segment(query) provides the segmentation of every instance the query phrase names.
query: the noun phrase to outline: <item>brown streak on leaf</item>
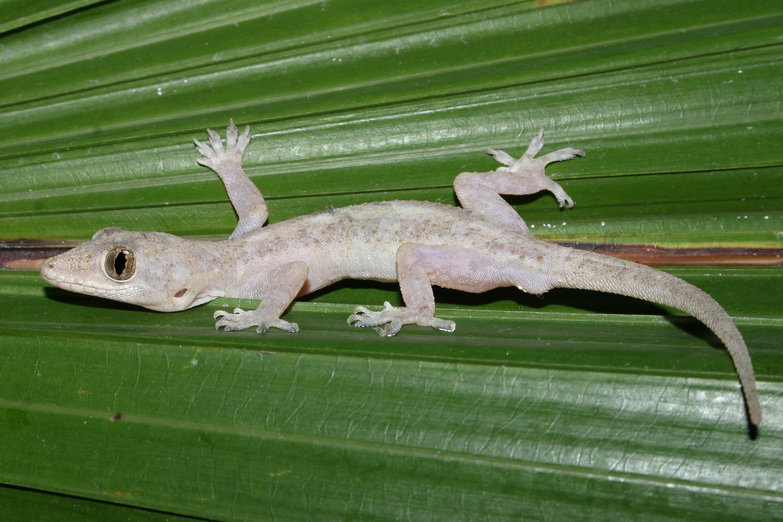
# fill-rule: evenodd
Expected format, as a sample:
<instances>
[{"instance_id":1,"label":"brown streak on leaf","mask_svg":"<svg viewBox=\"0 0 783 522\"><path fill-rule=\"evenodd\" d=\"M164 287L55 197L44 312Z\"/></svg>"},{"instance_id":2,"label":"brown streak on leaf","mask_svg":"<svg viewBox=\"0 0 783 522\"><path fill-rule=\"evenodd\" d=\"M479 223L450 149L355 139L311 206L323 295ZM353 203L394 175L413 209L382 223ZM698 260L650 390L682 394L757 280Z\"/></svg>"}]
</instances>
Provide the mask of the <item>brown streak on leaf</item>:
<instances>
[{"instance_id":1,"label":"brown streak on leaf","mask_svg":"<svg viewBox=\"0 0 783 522\"><path fill-rule=\"evenodd\" d=\"M557 243L563 246L581 249L612 256L652 266L783 266L783 249L769 248L731 248L727 247L707 248L667 248L649 245L589 243Z\"/></svg>"}]
</instances>

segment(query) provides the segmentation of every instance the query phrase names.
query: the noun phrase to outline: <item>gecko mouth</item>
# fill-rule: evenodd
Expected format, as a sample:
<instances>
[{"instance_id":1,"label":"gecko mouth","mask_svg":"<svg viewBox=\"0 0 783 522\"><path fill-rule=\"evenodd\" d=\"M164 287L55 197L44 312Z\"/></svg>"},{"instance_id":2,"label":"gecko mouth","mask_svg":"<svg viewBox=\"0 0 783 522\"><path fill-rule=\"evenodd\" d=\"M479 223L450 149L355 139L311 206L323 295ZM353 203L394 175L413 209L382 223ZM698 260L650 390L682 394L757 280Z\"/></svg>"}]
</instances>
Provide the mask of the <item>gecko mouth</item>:
<instances>
[{"instance_id":1,"label":"gecko mouth","mask_svg":"<svg viewBox=\"0 0 783 522\"><path fill-rule=\"evenodd\" d=\"M52 285L72 292L98 296L101 297L109 297L110 289L87 285L82 282L78 282L72 278L61 275L54 272L53 264L47 260L43 265L41 269L41 275L44 280Z\"/></svg>"}]
</instances>

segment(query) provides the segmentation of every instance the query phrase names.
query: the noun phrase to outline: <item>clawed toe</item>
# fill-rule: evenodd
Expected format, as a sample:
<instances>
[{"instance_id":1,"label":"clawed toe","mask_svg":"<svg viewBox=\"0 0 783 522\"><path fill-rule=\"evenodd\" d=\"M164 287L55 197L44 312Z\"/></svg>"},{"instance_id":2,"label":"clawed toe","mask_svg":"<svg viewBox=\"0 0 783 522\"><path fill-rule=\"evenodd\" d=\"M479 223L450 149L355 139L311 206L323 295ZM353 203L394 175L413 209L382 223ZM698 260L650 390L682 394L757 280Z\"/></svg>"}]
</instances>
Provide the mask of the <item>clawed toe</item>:
<instances>
[{"instance_id":1,"label":"clawed toe","mask_svg":"<svg viewBox=\"0 0 783 522\"><path fill-rule=\"evenodd\" d=\"M209 128L206 129L208 137L208 144L195 139L193 141L199 153L203 157L196 161L201 165L217 171L222 163L227 162L231 162L236 163L240 162L246 148L250 141L250 127L246 126L241 136L232 118L229 125L226 130L226 143L224 149L219 133Z\"/></svg>"},{"instance_id":2,"label":"clawed toe","mask_svg":"<svg viewBox=\"0 0 783 522\"><path fill-rule=\"evenodd\" d=\"M536 157L544 146L543 132L543 127L531 141L525 153L518 159L501 150L489 149L487 152L503 165L494 172L513 173L525 179L524 191L519 193L533 193L539 190L547 190L553 193L560 208L570 208L574 207L574 201L559 185L546 175L545 169L548 164L559 161L566 161L578 157L584 157L586 153L582 150L568 147L551 152L542 156Z\"/></svg>"},{"instance_id":3,"label":"clawed toe","mask_svg":"<svg viewBox=\"0 0 783 522\"><path fill-rule=\"evenodd\" d=\"M215 311L212 318L216 320L215 327L217 329L223 328L226 332L241 330L256 326L256 333L262 334L268 332L270 328L277 328L292 333L296 333L300 330L296 323L285 321L279 318L259 312L260 310L246 311L236 307L232 313L222 310Z\"/></svg>"},{"instance_id":4,"label":"clawed toe","mask_svg":"<svg viewBox=\"0 0 783 522\"><path fill-rule=\"evenodd\" d=\"M363 306L357 306L352 314L348 319L348 324L357 327L374 327L381 336L390 337L396 335L405 324L416 324L422 326L429 326L442 331L451 332L455 331L455 323L452 321L440 319L433 316L411 310L406 307L392 307L389 302L385 302L382 311L372 311Z\"/></svg>"}]
</instances>

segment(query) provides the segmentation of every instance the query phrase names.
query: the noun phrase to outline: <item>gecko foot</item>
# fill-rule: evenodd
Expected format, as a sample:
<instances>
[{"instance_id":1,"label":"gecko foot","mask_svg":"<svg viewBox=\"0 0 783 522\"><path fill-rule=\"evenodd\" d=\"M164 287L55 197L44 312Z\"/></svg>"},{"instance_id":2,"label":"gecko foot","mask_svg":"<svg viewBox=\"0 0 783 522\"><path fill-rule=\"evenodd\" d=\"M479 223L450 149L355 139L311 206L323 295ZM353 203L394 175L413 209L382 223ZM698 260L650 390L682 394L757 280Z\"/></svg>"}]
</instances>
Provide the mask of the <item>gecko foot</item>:
<instances>
[{"instance_id":1,"label":"gecko foot","mask_svg":"<svg viewBox=\"0 0 783 522\"><path fill-rule=\"evenodd\" d=\"M234 165L239 166L246 148L250 141L250 127L246 126L241 136L232 118L229 125L226 130L226 143L224 148L219 134L215 131L211 129L207 129L209 144L203 143L195 139L193 141L202 157L201 159L197 160L199 164L209 168L216 172L227 166Z\"/></svg>"},{"instance_id":2,"label":"gecko foot","mask_svg":"<svg viewBox=\"0 0 783 522\"><path fill-rule=\"evenodd\" d=\"M235 308L232 314L222 310L215 311L212 318L216 319L215 328L218 329L223 327L225 331L236 331L252 327L257 325L256 333L262 334L267 332L272 327L293 333L297 333L299 328L296 323L288 322L272 315L265 314L258 310L246 311L240 308Z\"/></svg>"},{"instance_id":3,"label":"gecko foot","mask_svg":"<svg viewBox=\"0 0 783 522\"><path fill-rule=\"evenodd\" d=\"M520 193L532 193L538 190L547 190L554 195L560 208L571 208L575 205L573 200L558 183L549 178L545 173L545 167L550 163L569 160L577 157L585 157L584 151L570 147L557 150L539 157L535 157L541 150L544 144L544 130L542 127L538 133L531 141L525 153L518 159L501 150L488 149L487 153L504 166L498 168L496 172L509 172L515 174L527 180L528 185L527 190Z\"/></svg>"},{"instance_id":4,"label":"gecko foot","mask_svg":"<svg viewBox=\"0 0 783 522\"><path fill-rule=\"evenodd\" d=\"M377 327L376 329L381 336L390 337L396 335L404 324L416 324L422 326L429 326L442 331L453 332L456 326L453 321L440 319L433 316L425 315L411 310L406 307L392 307L389 302L385 302L382 311L372 311L365 307L361 306L356 307L355 311L348 319L348 324L357 327Z\"/></svg>"}]
</instances>

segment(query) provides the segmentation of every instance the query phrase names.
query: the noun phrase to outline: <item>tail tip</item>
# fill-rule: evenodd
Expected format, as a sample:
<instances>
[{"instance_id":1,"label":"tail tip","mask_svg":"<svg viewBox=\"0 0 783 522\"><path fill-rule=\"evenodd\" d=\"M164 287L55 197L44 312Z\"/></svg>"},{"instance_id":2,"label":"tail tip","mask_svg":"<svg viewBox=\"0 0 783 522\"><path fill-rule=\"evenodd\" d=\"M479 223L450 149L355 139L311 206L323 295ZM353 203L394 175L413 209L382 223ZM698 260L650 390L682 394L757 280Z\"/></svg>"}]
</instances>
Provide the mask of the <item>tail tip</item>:
<instances>
[{"instance_id":1,"label":"tail tip","mask_svg":"<svg viewBox=\"0 0 783 522\"><path fill-rule=\"evenodd\" d=\"M761 423L762 419L762 415L761 408L758 402L756 401L748 405L748 411L749 419L752 425L757 426Z\"/></svg>"}]
</instances>

